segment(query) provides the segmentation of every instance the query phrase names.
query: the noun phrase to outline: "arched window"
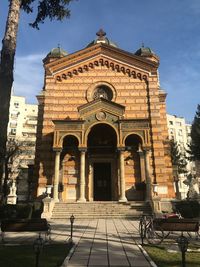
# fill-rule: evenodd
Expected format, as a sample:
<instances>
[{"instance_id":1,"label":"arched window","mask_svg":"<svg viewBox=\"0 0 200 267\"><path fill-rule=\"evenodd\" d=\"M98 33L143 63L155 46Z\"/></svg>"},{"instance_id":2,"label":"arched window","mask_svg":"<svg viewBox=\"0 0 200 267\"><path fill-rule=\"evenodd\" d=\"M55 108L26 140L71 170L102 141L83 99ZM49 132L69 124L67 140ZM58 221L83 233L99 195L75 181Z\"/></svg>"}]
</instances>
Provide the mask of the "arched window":
<instances>
[{"instance_id":1,"label":"arched window","mask_svg":"<svg viewBox=\"0 0 200 267\"><path fill-rule=\"evenodd\" d=\"M107 86L105 85L101 85L99 86L94 90L93 97L94 101L96 99L103 98L108 100L111 101L113 97L113 93L111 89Z\"/></svg>"}]
</instances>

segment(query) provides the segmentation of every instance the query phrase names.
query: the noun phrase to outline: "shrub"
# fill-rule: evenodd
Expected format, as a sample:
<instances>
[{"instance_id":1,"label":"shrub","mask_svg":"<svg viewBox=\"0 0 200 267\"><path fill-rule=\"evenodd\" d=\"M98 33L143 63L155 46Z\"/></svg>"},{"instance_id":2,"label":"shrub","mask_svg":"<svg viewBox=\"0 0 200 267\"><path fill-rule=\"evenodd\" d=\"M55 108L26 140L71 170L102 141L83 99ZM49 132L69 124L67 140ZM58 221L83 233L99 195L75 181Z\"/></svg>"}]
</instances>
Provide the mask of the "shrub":
<instances>
[{"instance_id":1,"label":"shrub","mask_svg":"<svg viewBox=\"0 0 200 267\"><path fill-rule=\"evenodd\" d=\"M30 219L32 215L32 205L28 204L19 204L15 205L9 204L5 204L7 205L2 205L0 208L0 219Z\"/></svg>"},{"instance_id":2,"label":"shrub","mask_svg":"<svg viewBox=\"0 0 200 267\"><path fill-rule=\"evenodd\" d=\"M192 218L199 217L200 215L200 203L199 205L198 201L192 200L183 200L179 202L176 202L175 205L175 210L179 212L183 218Z\"/></svg>"},{"instance_id":3,"label":"shrub","mask_svg":"<svg viewBox=\"0 0 200 267\"><path fill-rule=\"evenodd\" d=\"M32 218L41 218L41 215L43 211L43 202L36 201L31 205L33 205L32 214Z\"/></svg>"},{"instance_id":4,"label":"shrub","mask_svg":"<svg viewBox=\"0 0 200 267\"><path fill-rule=\"evenodd\" d=\"M146 183L144 182L138 182L134 184L136 185L135 186L136 190L141 191L145 191L146 189Z\"/></svg>"},{"instance_id":5,"label":"shrub","mask_svg":"<svg viewBox=\"0 0 200 267\"><path fill-rule=\"evenodd\" d=\"M18 204L17 206L16 204L17 215L17 219L31 219L32 215L32 205L28 204Z\"/></svg>"}]
</instances>

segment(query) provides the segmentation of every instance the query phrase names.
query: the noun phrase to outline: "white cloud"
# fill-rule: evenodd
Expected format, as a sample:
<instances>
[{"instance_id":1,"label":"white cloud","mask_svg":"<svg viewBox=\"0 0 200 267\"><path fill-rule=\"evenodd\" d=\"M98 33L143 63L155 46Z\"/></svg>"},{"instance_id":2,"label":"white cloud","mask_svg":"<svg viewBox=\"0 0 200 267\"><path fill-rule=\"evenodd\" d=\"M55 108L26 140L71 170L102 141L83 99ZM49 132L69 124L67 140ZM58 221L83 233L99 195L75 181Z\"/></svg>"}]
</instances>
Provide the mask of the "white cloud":
<instances>
[{"instance_id":1,"label":"white cloud","mask_svg":"<svg viewBox=\"0 0 200 267\"><path fill-rule=\"evenodd\" d=\"M28 103L37 103L36 97L35 97L41 90L43 85L44 75L43 65L42 60L45 56L42 54L29 54L31 55L21 56L16 56L15 62L14 75L14 82L13 87L14 91L14 95L25 96Z\"/></svg>"}]
</instances>

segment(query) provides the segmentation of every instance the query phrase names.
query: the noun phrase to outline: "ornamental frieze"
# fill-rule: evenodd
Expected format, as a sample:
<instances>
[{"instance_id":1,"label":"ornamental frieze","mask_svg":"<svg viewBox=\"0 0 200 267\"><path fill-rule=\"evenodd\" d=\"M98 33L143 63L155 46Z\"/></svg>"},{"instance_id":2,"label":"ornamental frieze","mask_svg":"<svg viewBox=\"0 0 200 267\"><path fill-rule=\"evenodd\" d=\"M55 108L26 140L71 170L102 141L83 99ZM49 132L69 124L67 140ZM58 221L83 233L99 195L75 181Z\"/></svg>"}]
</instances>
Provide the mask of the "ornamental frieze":
<instances>
[{"instance_id":1,"label":"ornamental frieze","mask_svg":"<svg viewBox=\"0 0 200 267\"><path fill-rule=\"evenodd\" d=\"M71 130L82 130L82 129L84 122L85 121L79 120L54 120L53 122L55 126L55 130L64 130L62 131Z\"/></svg>"},{"instance_id":2,"label":"ornamental frieze","mask_svg":"<svg viewBox=\"0 0 200 267\"><path fill-rule=\"evenodd\" d=\"M125 121L121 120L121 122L120 120L121 126L124 130L128 130L129 131L130 129L139 128L149 128L149 121L144 119L136 119L134 120L123 120Z\"/></svg>"},{"instance_id":3,"label":"ornamental frieze","mask_svg":"<svg viewBox=\"0 0 200 267\"><path fill-rule=\"evenodd\" d=\"M110 69L115 72L122 73L127 76L133 78L133 79L143 81L141 80L147 81L148 79L148 73L138 70L134 67L125 65L126 64L116 62L111 59L104 58L102 57L103 58L98 58L90 61L80 66L80 64L75 68L69 68L64 72L60 74L54 74L54 76L57 82L63 82L66 80L85 72L87 72L99 66L104 66L108 68L106 69Z\"/></svg>"}]
</instances>

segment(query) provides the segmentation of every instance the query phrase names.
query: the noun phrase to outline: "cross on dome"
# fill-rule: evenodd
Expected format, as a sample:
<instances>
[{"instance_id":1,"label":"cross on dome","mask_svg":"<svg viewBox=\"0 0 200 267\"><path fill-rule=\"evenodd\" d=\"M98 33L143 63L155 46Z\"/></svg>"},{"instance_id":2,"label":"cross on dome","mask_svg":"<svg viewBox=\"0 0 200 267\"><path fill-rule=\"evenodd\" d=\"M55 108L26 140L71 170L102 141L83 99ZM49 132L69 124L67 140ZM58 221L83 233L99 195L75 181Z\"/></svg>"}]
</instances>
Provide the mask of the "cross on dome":
<instances>
[{"instance_id":1,"label":"cross on dome","mask_svg":"<svg viewBox=\"0 0 200 267\"><path fill-rule=\"evenodd\" d=\"M101 40L105 38L103 37L106 36L106 31L105 33L103 29L100 29L96 34L99 38L97 39Z\"/></svg>"}]
</instances>

